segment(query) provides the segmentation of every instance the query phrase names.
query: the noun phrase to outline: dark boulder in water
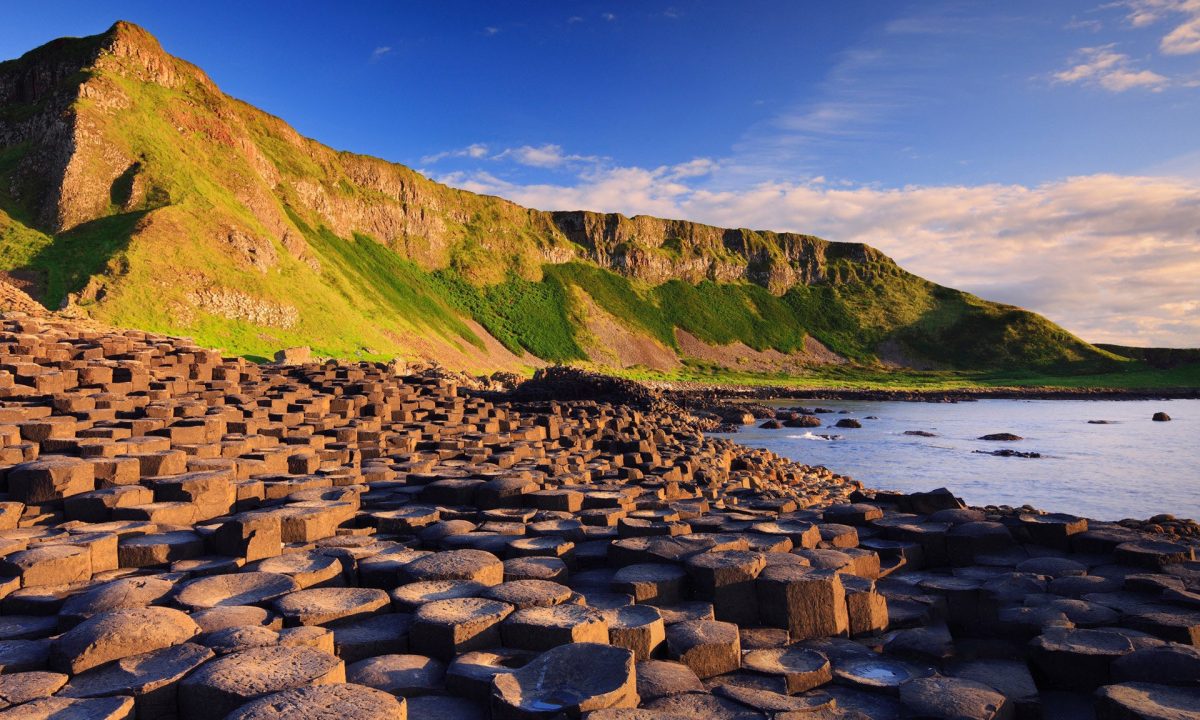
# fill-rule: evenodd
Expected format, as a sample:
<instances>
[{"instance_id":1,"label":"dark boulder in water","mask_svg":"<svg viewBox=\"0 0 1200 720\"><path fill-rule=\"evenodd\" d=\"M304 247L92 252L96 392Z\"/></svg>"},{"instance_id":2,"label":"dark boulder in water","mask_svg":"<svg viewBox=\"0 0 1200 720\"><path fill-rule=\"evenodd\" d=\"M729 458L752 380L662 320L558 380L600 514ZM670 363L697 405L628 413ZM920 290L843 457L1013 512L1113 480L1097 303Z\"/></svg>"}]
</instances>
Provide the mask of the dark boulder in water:
<instances>
[{"instance_id":1,"label":"dark boulder in water","mask_svg":"<svg viewBox=\"0 0 1200 720\"><path fill-rule=\"evenodd\" d=\"M990 441L1017 441L1025 439L1020 436L1010 433L995 433L982 436L978 438L979 440Z\"/></svg>"},{"instance_id":2,"label":"dark boulder in water","mask_svg":"<svg viewBox=\"0 0 1200 720\"><path fill-rule=\"evenodd\" d=\"M763 429L780 429L785 426L779 420L773 419L768 419L758 426Z\"/></svg>"},{"instance_id":3,"label":"dark boulder in water","mask_svg":"<svg viewBox=\"0 0 1200 720\"><path fill-rule=\"evenodd\" d=\"M1113 424L1112 421L1106 420L1090 420L1086 422L1089 424L1099 424L1097 425L1106 424Z\"/></svg>"},{"instance_id":4,"label":"dark boulder in water","mask_svg":"<svg viewBox=\"0 0 1200 720\"><path fill-rule=\"evenodd\" d=\"M812 415L799 415L787 420L783 423L785 427L794 428L808 428L819 427L823 424L820 419Z\"/></svg>"},{"instance_id":5,"label":"dark boulder in water","mask_svg":"<svg viewBox=\"0 0 1200 720\"><path fill-rule=\"evenodd\" d=\"M1164 422L1171 421L1171 417L1166 413L1161 411L1155 413L1152 418L1153 421Z\"/></svg>"},{"instance_id":6,"label":"dark boulder in water","mask_svg":"<svg viewBox=\"0 0 1200 720\"><path fill-rule=\"evenodd\" d=\"M1000 457L1041 458L1041 454L1037 452L1023 452L1010 449L1003 449L999 450L989 451L976 450L972 452L979 454L985 454Z\"/></svg>"},{"instance_id":7,"label":"dark boulder in water","mask_svg":"<svg viewBox=\"0 0 1200 720\"><path fill-rule=\"evenodd\" d=\"M931 437L937 437L936 433L920 430L908 430L903 432L903 434L908 436Z\"/></svg>"},{"instance_id":8,"label":"dark boulder in water","mask_svg":"<svg viewBox=\"0 0 1200 720\"><path fill-rule=\"evenodd\" d=\"M861 428L862 424L858 420L851 418L842 418L836 423L836 427L843 428Z\"/></svg>"}]
</instances>

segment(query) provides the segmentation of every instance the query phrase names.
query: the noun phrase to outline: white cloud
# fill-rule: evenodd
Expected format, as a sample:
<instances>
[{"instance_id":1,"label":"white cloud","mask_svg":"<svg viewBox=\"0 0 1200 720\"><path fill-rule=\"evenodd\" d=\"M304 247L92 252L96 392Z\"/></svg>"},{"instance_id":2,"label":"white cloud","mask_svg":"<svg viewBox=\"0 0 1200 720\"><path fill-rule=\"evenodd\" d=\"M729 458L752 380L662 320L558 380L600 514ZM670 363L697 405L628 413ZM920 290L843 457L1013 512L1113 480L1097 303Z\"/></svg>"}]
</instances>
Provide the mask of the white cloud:
<instances>
[{"instance_id":1,"label":"white cloud","mask_svg":"<svg viewBox=\"0 0 1200 720\"><path fill-rule=\"evenodd\" d=\"M440 152L422 157L420 161L423 164L433 164L449 158L459 158L482 159L488 156L488 146L481 143L476 143L465 147L454 150Z\"/></svg>"},{"instance_id":2,"label":"white cloud","mask_svg":"<svg viewBox=\"0 0 1200 720\"><path fill-rule=\"evenodd\" d=\"M1137 70L1133 68L1130 58L1126 55L1115 51L1112 44L1098 47L1082 48L1076 52L1071 66L1054 74L1052 79L1058 83L1095 85L1112 92L1121 92L1137 88L1158 90L1168 84L1168 78L1149 70Z\"/></svg>"},{"instance_id":3,"label":"white cloud","mask_svg":"<svg viewBox=\"0 0 1200 720\"><path fill-rule=\"evenodd\" d=\"M1095 175L1070 178L1040 185L919 186L891 189L811 181L802 183L766 182L741 190L713 189L726 171L721 163L704 158L659 168L616 167L586 171L572 184L516 184L485 173L463 173L438 179L473 191L499 195L529 206L547 209L585 209L692 219L717 225L808 232L836 240L870 243L892 256L906 269L943 284L967 290L989 299L1021 305L1043 313L1092 342L1200 347L1200 316L1194 311L1200 294L1200 179Z\"/></svg>"},{"instance_id":4,"label":"white cloud","mask_svg":"<svg viewBox=\"0 0 1200 720\"><path fill-rule=\"evenodd\" d=\"M1164 54L1174 55L1191 54L1200 52L1200 13L1197 16L1186 22L1179 25L1164 37L1159 45Z\"/></svg>"},{"instance_id":5,"label":"white cloud","mask_svg":"<svg viewBox=\"0 0 1200 720\"><path fill-rule=\"evenodd\" d=\"M613 21L616 19L616 15L610 12L606 12L601 14L601 18L607 21Z\"/></svg>"},{"instance_id":6,"label":"white cloud","mask_svg":"<svg viewBox=\"0 0 1200 720\"><path fill-rule=\"evenodd\" d=\"M465 158L479 160L509 161L521 165L538 168L551 169L582 163L595 164L602 162L603 158L593 155L583 155L566 153L561 146L554 144L545 144L537 146L525 145L504 149L493 154L487 145L482 143L475 143L464 148L436 153L422 157L421 164L434 164L443 160L454 158Z\"/></svg>"},{"instance_id":7,"label":"white cloud","mask_svg":"<svg viewBox=\"0 0 1200 720\"><path fill-rule=\"evenodd\" d=\"M598 158L565 154L561 146L553 144L545 144L540 146L533 146L527 145L506 149L493 157L498 160L509 159L519 164L532 167L547 168L555 168L572 161L593 161Z\"/></svg>"},{"instance_id":8,"label":"white cloud","mask_svg":"<svg viewBox=\"0 0 1200 720\"><path fill-rule=\"evenodd\" d=\"M1120 4L1128 9L1127 21L1135 28L1146 27L1167 19L1177 23L1160 41L1160 49L1164 54L1173 55L1193 54L1200 52L1200 0L1126 0Z\"/></svg>"},{"instance_id":9,"label":"white cloud","mask_svg":"<svg viewBox=\"0 0 1200 720\"><path fill-rule=\"evenodd\" d=\"M390 46L378 46L371 51L370 59L372 62L376 62L392 52L393 48Z\"/></svg>"}]
</instances>

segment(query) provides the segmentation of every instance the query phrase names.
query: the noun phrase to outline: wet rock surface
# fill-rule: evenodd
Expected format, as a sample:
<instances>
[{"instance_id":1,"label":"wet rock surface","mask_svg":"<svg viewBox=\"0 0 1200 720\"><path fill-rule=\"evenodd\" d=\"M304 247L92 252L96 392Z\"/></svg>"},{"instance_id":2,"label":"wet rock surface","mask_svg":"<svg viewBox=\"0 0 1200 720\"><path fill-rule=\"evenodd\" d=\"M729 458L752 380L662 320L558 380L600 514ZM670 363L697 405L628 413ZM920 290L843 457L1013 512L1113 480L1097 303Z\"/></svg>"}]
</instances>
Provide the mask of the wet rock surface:
<instances>
[{"instance_id":1,"label":"wet rock surface","mask_svg":"<svg viewBox=\"0 0 1200 720\"><path fill-rule=\"evenodd\" d=\"M256 366L171 338L9 315L0 331L0 714L17 718L543 718L586 715L602 720L696 717L796 720L805 717L1194 717L1200 700L1200 569L1187 525L1165 514L1142 524L1104 523L1025 509L969 508L945 490L906 494L868 491L843 476L704 435L719 419L696 419L644 386L563 370L546 371L533 386L514 394L472 390L442 372L398 372L396 366L306 361ZM811 427L825 408L751 409L724 422L769 420L785 427Z\"/></svg>"}]
</instances>

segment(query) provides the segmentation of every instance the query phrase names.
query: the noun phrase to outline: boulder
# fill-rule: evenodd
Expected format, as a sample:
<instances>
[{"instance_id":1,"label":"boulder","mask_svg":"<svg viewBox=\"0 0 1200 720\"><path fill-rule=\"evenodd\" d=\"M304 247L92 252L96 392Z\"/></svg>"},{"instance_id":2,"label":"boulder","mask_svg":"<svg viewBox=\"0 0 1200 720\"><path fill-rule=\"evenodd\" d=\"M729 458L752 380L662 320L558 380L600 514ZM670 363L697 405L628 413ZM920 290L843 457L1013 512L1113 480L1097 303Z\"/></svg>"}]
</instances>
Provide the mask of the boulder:
<instances>
[{"instance_id":1,"label":"boulder","mask_svg":"<svg viewBox=\"0 0 1200 720\"><path fill-rule=\"evenodd\" d=\"M406 701L384 692L360 685L338 683L286 690L271 694L242 706L227 716L226 720L406 720L408 715Z\"/></svg>"},{"instance_id":2,"label":"boulder","mask_svg":"<svg viewBox=\"0 0 1200 720\"><path fill-rule=\"evenodd\" d=\"M209 661L184 678L179 687L180 720L222 720L247 703L260 697L285 690L345 682L345 666L339 658L309 647L276 646L255 648L229 654Z\"/></svg>"},{"instance_id":3,"label":"boulder","mask_svg":"<svg viewBox=\"0 0 1200 720\"><path fill-rule=\"evenodd\" d=\"M52 669L74 675L109 662L186 642L200 632L199 626L188 616L178 610L164 607L148 607L113 610L93 616L57 638L52 643L49 662Z\"/></svg>"},{"instance_id":4,"label":"boulder","mask_svg":"<svg viewBox=\"0 0 1200 720\"><path fill-rule=\"evenodd\" d=\"M492 681L492 716L497 720L526 720L534 718L550 718L562 714L577 718L583 713L610 708L635 708L639 702L633 653L625 649L590 643L577 643L556 647L542 654L515 672L499 674Z\"/></svg>"},{"instance_id":5,"label":"boulder","mask_svg":"<svg viewBox=\"0 0 1200 720\"><path fill-rule=\"evenodd\" d=\"M135 698L138 718L174 717L178 704L178 684L184 676L214 656L212 649L189 642L127 657L77 675L59 692L60 696L78 698L130 695Z\"/></svg>"}]
</instances>

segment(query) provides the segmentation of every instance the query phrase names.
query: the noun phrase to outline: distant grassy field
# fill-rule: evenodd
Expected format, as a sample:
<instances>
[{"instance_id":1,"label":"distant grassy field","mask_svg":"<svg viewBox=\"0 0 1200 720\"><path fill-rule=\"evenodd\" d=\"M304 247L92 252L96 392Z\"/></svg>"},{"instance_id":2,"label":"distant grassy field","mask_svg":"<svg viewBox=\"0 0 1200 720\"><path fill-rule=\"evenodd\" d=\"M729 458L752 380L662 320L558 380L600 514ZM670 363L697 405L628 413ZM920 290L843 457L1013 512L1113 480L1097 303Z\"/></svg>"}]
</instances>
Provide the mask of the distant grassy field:
<instances>
[{"instance_id":1,"label":"distant grassy field","mask_svg":"<svg viewBox=\"0 0 1200 720\"><path fill-rule=\"evenodd\" d=\"M623 370L622 375L640 380L681 381L731 385L793 387L819 389L904 390L925 391L990 388L1105 389L1146 390L1200 388L1200 364L1193 364L1167 369L1156 369L1140 363L1132 363L1126 371L1077 375L1060 375L1013 371L994 371L990 372L890 370L857 366L834 366L814 367L811 372L800 375L741 373L708 366L689 364L677 371L667 373L637 369Z\"/></svg>"}]
</instances>

